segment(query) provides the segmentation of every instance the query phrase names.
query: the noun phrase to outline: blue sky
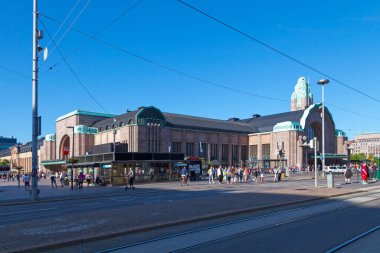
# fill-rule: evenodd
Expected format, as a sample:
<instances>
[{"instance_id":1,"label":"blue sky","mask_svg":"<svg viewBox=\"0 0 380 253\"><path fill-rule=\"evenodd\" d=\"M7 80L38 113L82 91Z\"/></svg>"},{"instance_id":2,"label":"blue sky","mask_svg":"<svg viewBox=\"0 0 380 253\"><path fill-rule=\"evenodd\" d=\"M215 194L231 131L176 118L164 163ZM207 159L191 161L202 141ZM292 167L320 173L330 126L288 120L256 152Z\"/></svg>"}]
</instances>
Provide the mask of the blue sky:
<instances>
[{"instance_id":1,"label":"blue sky","mask_svg":"<svg viewBox=\"0 0 380 253\"><path fill-rule=\"evenodd\" d=\"M146 58L209 81L256 94L289 100L298 77L303 76L309 77L315 102L321 101L321 88L315 84L323 76L293 62L205 17L174 0L145 0L129 13L96 37ZM187 2L268 44L355 88L380 99L380 76L379 72L380 46L380 1L285 1L187 0ZM291 105L287 102L268 100L216 87L184 76L151 64L95 41L92 41L66 59L82 82L99 102L111 113L120 114L140 106L157 106L161 111L223 119L233 117L246 118L256 113L264 115L289 111ZM31 76L32 50L32 1L0 1L2 60L0 64L1 118L0 135L17 137L20 142L31 141L31 80L3 69L7 68L27 76ZM50 43L50 55L46 62L40 61L39 104L39 113L42 117L42 136L55 132L55 118L77 109L103 112L101 108L90 98L63 61L51 70L48 69L62 58ZM326 88L326 102L338 107L330 107L337 127L347 132L350 137L362 131L379 131L380 115L379 103L352 91L335 82L331 82ZM88 34L94 34L139 0L92 0L72 26ZM78 0L55 1L39 0L39 12L62 22ZM88 38L70 30L58 45L65 56ZM41 17L49 33L54 34L60 26L45 17ZM66 24L70 24L89 0L81 0ZM40 43L43 47L48 45L50 38L45 30L45 37ZM63 27L55 39L57 42L67 28Z\"/></svg>"}]
</instances>

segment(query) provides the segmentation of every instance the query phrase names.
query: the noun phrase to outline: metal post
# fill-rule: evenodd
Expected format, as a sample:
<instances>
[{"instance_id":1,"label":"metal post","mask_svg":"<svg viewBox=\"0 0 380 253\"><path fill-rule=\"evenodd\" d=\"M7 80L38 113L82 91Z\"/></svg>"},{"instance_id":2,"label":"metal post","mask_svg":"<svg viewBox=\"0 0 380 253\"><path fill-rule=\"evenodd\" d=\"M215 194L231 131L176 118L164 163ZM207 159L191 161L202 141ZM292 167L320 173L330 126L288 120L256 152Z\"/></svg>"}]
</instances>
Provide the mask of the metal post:
<instances>
[{"instance_id":1,"label":"metal post","mask_svg":"<svg viewBox=\"0 0 380 253\"><path fill-rule=\"evenodd\" d=\"M315 187L317 187L317 178L318 174L317 161L317 139L318 138L314 137L314 161L315 177Z\"/></svg>"},{"instance_id":2,"label":"metal post","mask_svg":"<svg viewBox=\"0 0 380 253\"><path fill-rule=\"evenodd\" d=\"M71 190L73 190L73 180L74 182L73 178L74 164L74 152L75 148L74 150L75 145L74 147L75 142L74 133L74 127L72 127L73 140L72 151L71 164L72 162L71 173Z\"/></svg>"},{"instance_id":3,"label":"metal post","mask_svg":"<svg viewBox=\"0 0 380 253\"><path fill-rule=\"evenodd\" d=\"M322 85L322 171L325 171L325 117L324 100L324 85Z\"/></svg>"},{"instance_id":4,"label":"metal post","mask_svg":"<svg viewBox=\"0 0 380 253\"><path fill-rule=\"evenodd\" d=\"M38 16L37 9L37 0L34 0L33 5L33 50L32 73L32 181L31 200L35 201L39 199L38 188L38 181L37 176L38 164L37 149L38 127L38 40L37 35L38 37L37 16Z\"/></svg>"}]
</instances>

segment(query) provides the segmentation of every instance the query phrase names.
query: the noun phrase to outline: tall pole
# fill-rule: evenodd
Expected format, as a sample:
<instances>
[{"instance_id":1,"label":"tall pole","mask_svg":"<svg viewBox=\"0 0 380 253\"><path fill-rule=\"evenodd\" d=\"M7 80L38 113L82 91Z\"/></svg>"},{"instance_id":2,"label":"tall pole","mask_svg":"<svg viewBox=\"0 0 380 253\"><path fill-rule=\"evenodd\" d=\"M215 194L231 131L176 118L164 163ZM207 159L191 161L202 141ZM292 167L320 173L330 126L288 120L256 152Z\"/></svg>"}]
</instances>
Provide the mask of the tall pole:
<instances>
[{"instance_id":1,"label":"tall pole","mask_svg":"<svg viewBox=\"0 0 380 253\"><path fill-rule=\"evenodd\" d=\"M315 178L315 187L317 187L317 178L318 174L317 163L317 139L318 138L314 137L314 162Z\"/></svg>"},{"instance_id":2,"label":"tall pole","mask_svg":"<svg viewBox=\"0 0 380 253\"><path fill-rule=\"evenodd\" d=\"M325 169L325 114L324 97L324 84L322 84L322 170L324 173Z\"/></svg>"},{"instance_id":3,"label":"tall pole","mask_svg":"<svg viewBox=\"0 0 380 253\"><path fill-rule=\"evenodd\" d=\"M74 131L74 127L72 127L73 141L72 150L71 165L72 165L71 168L71 190L73 190L73 182L74 180L73 181L74 174L73 176L74 166L74 154L75 148L74 144L75 146Z\"/></svg>"},{"instance_id":4,"label":"tall pole","mask_svg":"<svg viewBox=\"0 0 380 253\"><path fill-rule=\"evenodd\" d=\"M33 5L33 50L32 73L32 183L31 200L34 201L38 200L39 196L38 195L38 183L37 176L38 164L37 149L38 127L39 129L38 122L38 47L38 38L37 15L38 17L37 8L37 0L34 0Z\"/></svg>"}]
</instances>

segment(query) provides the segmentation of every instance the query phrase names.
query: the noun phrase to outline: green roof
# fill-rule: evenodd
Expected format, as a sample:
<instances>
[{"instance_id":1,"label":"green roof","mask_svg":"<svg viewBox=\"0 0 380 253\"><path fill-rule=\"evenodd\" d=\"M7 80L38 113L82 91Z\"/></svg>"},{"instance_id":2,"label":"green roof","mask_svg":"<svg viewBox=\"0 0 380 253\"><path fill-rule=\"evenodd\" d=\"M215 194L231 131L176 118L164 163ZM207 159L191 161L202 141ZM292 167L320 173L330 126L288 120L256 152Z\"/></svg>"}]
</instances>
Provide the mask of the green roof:
<instances>
[{"instance_id":1,"label":"green roof","mask_svg":"<svg viewBox=\"0 0 380 253\"><path fill-rule=\"evenodd\" d=\"M80 110L76 110L76 111L71 112L60 117L55 120L58 121L59 121L75 115L80 115L95 116L100 117L109 118L117 116L118 115L113 114L103 113L93 112Z\"/></svg>"}]
</instances>

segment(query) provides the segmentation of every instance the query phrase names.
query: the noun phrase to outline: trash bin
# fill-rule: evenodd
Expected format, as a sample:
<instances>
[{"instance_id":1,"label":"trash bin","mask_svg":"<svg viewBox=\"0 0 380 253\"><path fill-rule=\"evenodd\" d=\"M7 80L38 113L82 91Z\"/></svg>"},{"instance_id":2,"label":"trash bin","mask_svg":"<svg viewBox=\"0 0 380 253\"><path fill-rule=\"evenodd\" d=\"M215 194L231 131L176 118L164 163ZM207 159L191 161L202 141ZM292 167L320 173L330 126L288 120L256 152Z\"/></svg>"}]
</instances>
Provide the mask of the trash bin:
<instances>
[{"instance_id":1,"label":"trash bin","mask_svg":"<svg viewBox=\"0 0 380 253\"><path fill-rule=\"evenodd\" d=\"M376 180L380 180L380 169L377 169L376 178Z\"/></svg>"},{"instance_id":2,"label":"trash bin","mask_svg":"<svg viewBox=\"0 0 380 253\"><path fill-rule=\"evenodd\" d=\"M333 173L329 172L331 173L326 173L327 181L327 187L330 188L334 188L334 178Z\"/></svg>"}]
</instances>

